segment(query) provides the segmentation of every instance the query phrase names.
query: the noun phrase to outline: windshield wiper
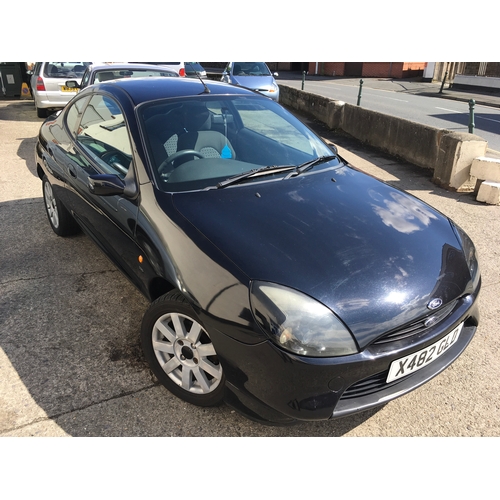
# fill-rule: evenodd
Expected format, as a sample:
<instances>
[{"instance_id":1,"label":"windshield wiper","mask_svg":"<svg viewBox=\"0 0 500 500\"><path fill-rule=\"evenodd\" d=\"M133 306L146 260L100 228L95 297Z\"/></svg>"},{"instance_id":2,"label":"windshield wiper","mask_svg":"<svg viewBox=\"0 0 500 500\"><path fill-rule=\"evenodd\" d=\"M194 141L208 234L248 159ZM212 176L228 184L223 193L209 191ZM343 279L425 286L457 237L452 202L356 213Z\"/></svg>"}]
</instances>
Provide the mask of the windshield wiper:
<instances>
[{"instance_id":1,"label":"windshield wiper","mask_svg":"<svg viewBox=\"0 0 500 500\"><path fill-rule=\"evenodd\" d=\"M294 169L298 168L294 165L270 165L250 170L250 171L230 177L227 179L218 183L216 188L223 188L232 185L249 178L255 175L267 175L286 170Z\"/></svg>"},{"instance_id":2,"label":"windshield wiper","mask_svg":"<svg viewBox=\"0 0 500 500\"><path fill-rule=\"evenodd\" d=\"M304 172L312 168L313 166L330 161L337 158L337 155L327 155L325 156L321 156L315 159L306 162L296 167L295 167L294 171L287 175L285 178L286 179L299 175Z\"/></svg>"}]
</instances>

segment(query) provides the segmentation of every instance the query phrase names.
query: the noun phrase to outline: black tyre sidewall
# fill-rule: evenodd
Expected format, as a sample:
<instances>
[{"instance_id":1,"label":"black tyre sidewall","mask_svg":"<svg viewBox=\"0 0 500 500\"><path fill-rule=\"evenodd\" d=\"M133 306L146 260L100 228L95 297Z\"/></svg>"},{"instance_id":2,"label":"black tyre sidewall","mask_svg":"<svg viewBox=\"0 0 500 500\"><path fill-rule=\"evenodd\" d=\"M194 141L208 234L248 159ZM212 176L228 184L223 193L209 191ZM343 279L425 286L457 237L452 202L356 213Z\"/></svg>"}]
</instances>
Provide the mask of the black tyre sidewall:
<instances>
[{"instance_id":1,"label":"black tyre sidewall","mask_svg":"<svg viewBox=\"0 0 500 500\"><path fill-rule=\"evenodd\" d=\"M224 397L225 381L225 374L222 375L222 379L216 389L208 394L194 394L187 391L175 383L162 369L156 357L152 344L152 336L153 328L158 318L168 313L175 312L188 316L203 326L193 309L182 295L176 291L172 291L153 302L145 314L143 319L141 331L141 342L144 354L152 371L159 381L163 385L173 394L183 400L191 404L204 407L215 406L221 403Z\"/></svg>"}]
</instances>

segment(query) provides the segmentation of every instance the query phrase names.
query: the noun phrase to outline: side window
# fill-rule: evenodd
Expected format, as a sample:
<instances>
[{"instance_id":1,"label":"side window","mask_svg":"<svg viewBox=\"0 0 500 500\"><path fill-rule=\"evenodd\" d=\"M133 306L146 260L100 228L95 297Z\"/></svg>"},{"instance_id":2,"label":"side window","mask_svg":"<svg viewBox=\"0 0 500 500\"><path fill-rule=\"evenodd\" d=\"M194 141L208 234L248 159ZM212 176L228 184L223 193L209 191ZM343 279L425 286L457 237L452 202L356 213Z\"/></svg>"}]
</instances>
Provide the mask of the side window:
<instances>
[{"instance_id":1,"label":"side window","mask_svg":"<svg viewBox=\"0 0 500 500\"><path fill-rule=\"evenodd\" d=\"M86 72L83 74L80 86L82 89L87 86L89 81L90 75L90 71L88 68L84 71Z\"/></svg>"},{"instance_id":2,"label":"side window","mask_svg":"<svg viewBox=\"0 0 500 500\"><path fill-rule=\"evenodd\" d=\"M115 174L122 178L126 176L132 160L132 150L127 127L120 107L112 98L100 95L94 95L85 110L78 129L76 139L78 143L98 165L104 173Z\"/></svg>"},{"instance_id":3,"label":"side window","mask_svg":"<svg viewBox=\"0 0 500 500\"><path fill-rule=\"evenodd\" d=\"M69 108L66 117L66 124L72 136L75 137L77 133L77 127L79 123L84 108L90 97L86 97L76 100Z\"/></svg>"}]
</instances>

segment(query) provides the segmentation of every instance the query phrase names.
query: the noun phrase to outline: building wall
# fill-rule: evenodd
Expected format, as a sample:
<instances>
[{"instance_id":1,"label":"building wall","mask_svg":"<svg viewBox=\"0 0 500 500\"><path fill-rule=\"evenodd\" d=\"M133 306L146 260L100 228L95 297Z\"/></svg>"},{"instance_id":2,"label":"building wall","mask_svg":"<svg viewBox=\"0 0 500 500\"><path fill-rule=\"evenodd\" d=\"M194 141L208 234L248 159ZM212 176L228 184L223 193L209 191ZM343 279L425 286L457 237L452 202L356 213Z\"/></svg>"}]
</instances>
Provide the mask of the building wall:
<instances>
[{"instance_id":1,"label":"building wall","mask_svg":"<svg viewBox=\"0 0 500 500\"><path fill-rule=\"evenodd\" d=\"M361 76L367 77L390 78L403 78L403 65L406 63L398 62L369 62L367 63L363 63L362 74Z\"/></svg>"},{"instance_id":2,"label":"building wall","mask_svg":"<svg viewBox=\"0 0 500 500\"><path fill-rule=\"evenodd\" d=\"M309 62L308 69L308 73L311 75L334 76L344 76L344 69L345 63L333 62Z\"/></svg>"},{"instance_id":3,"label":"building wall","mask_svg":"<svg viewBox=\"0 0 500 500\"><path fill-rule=\"evenodd\" d=\"M333 76L369 77L376 78L401 78L415 76L422 76L426 65L425 62L410 63L406 62L354 62L350 63L340 62L310 62L308 72L310 75Z\"/></svg>"}]
</instances>

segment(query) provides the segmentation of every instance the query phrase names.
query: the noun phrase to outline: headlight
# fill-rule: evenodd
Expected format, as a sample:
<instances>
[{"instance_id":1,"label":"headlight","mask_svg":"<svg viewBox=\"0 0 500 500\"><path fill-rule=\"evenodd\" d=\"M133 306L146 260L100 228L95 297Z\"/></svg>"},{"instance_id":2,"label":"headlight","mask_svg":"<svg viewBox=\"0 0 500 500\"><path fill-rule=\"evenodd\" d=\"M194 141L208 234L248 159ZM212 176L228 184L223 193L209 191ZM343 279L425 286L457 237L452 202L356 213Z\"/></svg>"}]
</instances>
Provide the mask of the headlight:
<instances>
[{"instance_id":1,"label":"headlight","mask_svg":"<svg viewBox=\"0 0 500 500\"><path fill-rule=\"evenodd\" d=\"M469 236L465 232L464 230L454 223L451 224L458 238L464 253L471 278L473 290L477 288L479 281L480 277L479 262L477 252L473 243Z\"/></svg>"},{"instance_id":2,"label":"headlight","mask_svg":"<svg viewBox=\"0 0 500 500\"><path fill-rule=\"evenodd\" d=\"M274 343L287 350L300 355L316 357L331 357L347 355L358 352L357 347L350 333L340 320L326 306L302 293L280 285L258 281L253 281L251 287L251 301L252 311L257 322L260 326L269 336Z\"/></svg>"}]
</instances>

